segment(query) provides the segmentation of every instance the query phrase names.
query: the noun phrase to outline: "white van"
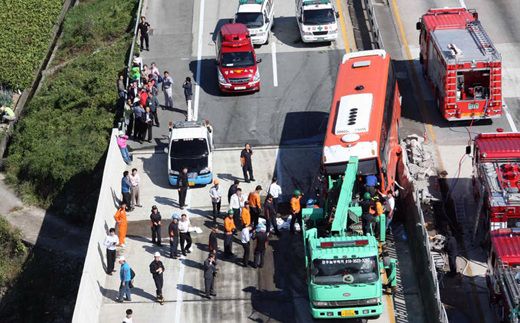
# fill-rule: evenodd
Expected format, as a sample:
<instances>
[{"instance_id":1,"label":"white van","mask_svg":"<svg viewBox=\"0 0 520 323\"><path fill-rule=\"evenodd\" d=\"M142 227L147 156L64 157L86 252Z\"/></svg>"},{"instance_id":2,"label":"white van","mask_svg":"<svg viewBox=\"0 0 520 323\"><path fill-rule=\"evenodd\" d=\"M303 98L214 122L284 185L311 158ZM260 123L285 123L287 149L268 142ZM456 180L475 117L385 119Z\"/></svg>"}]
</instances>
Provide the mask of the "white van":
<instances>
[{"instance_id":1,"label":"white van","mask_svg":"<svg viewBox=\"0 0 520 323\"><path fill-rule=\"evenodd\" d=\"M253 44L256 45L269 44L270 31L274 23L274 0L239 0L239 5L233 21L235 23L242 23L248 28L251 38Z\"/></svg>"},{"instance_id":2,"label":"white van","mask_svg":"<svg viewBox=\"0 0 520 323\"><path fill-rule=\"evenodd\" d=\"M302 41L306 43L313 42L326 42L337 40L338 28L337 18L339 17L339 13L335 10L334 6L330 0L296 0L296 17L300 32Z\"/></svg>"}]
</instances>

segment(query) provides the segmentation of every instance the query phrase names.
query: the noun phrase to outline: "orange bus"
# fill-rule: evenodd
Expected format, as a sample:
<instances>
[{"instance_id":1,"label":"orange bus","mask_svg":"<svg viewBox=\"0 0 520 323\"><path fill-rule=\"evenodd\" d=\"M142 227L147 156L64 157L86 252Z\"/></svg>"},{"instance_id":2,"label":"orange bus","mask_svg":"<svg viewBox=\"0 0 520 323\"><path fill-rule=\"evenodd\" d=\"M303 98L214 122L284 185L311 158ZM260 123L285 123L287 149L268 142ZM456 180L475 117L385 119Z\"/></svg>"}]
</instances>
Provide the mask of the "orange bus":
<instances>
[{"instance_id":1,"label":"orange bus","mask_svg":"<svg viewBox=\"0 0 520 323\"><path fill-rule=\"evenodd\" d=\"M336 176L344 174L348 160L352 155L359 158L358 174L362 177L370 175L375 175L381 185L381 191L393 191L396 174L397 164L401 150L398 137L401 114L401 97L399 92L394 68L389 55L383 50L369 50L344 55L339 68L322 154L321 165L323 173L330 176Z\"/></svg>"}]
</instances>

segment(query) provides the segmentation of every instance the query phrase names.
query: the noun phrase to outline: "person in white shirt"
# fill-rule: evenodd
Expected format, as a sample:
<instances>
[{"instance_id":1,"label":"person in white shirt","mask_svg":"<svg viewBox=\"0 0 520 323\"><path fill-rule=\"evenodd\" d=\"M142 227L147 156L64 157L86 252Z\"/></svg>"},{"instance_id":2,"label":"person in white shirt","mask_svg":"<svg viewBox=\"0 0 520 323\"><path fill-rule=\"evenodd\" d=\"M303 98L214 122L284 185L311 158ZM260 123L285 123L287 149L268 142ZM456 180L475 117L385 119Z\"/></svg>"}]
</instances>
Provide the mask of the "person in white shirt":
<instances>
[{"instance_id":1,"label":"person in white shirt","mask_svg":"<svg viewBox=\"0 0 520 323\"><path fill-rule=\"evenodd\" d=\"M210 188L209 193L212 202L213 208L213 221L215 222L218 214L219 216L220 214L221 200L223 191L221 187L219 185L219 180L215 178L214 182L214 186Z\"/></svg>"},{"instance_id":2,"label":"person in white shirt","mask_svg":"<svg viewBox=\"0 0 520 323\"><path fill-rule=\"evenodd\" d=\"M143 207L140 203L139 196L139 191L140 177L138 173L136 168L133 168L130 177L129 177L131 185L130 189L131 197L131 207Z\"/></svg>"},{"instance_id":3,"label":"person in white shirt","mask_svg":"<svg viewBox=\"0 0 520 323\"><path fill-rule=\"evenodd\" d=\"M273 198L273 204L275 208L275 209L278 213L278 206L279 198L282 194L282 192L281 188L278 184L277 179L276 177L273 177L272 182L269 186L267 191L267 195L271 195Z\"/></svg>"},{"instance_id":4,"label":"person in white shirt","mask_svg":"<svg viewBox=\"0 0 520 323\"><path fill-rule=\"evenodd\" d=\"M230 203L230 207L234 212L234 220L235 226L236 228L240 228L242 227L241 222L241 211L244 206L245 198L244 194L243 196L242 194L242 190L241 188L237 188L236 193L231 196Z\"/></svg>"},{"instance_id":5,"label":"person in white shirt","mask_svg":"<svg viewBox=\"0 0 520 323\"><path fill-rule=\"evenodd\" d=\"M181 251L184 256L186 256L186 253L190 253L191 251L189 250L192 244L191 234L190 236L189 230L191 226L190 221L185 213L181 215L181 220L178 225L180 235Z\"/></svg>"},{"instance_id":6,"label":"person in white shirt","mask_svg":"<svg viewBox=\"0 0 520 323\"><path fill-rule=\"evenodd\" d=\"M119 239L117 235L115 235L115 230L114 228L110 228L109 233L109 235L105 238L104 243L107 249L107 268L106 273L111 276L114 271L115 273L114 267L116 256L116 248L119 244Z\"/></svg>"},{"instance_id":7,"label":"person in white shirt","mask_svg":"<svg viewBox=\"0 0 520 323\"><path fill-rule=\"evenodd\" d=\"M393 218L393 215L395 207L395 200L393 196L393 193L391 191L387 193L387 195L380 193L381 196L386 199L385 205L386 223L387 230Z\"/></svg>"},{"instance_id":8,"label":"person in white shirt","mask_svg":"<svg viewBox=\"0 0 520 323\"><path fill-rule=\"evenodd\" d=\"M244 250L243 261L243 265L244 267L248 267L250 254L250 244L252 226L247 226L242 229L241 234L241 242Z\"/></svg>"},{"instance_id":9,"label":"person in white shirt","mask_svg":"<svg viewBox=\"0 0 520 323\"><path fill-rule=\"evenodd\" d=\"M131 323L133 322L132 317L133 313L132 309L127 309L126 311L126 315L124 319L123 318L123 323Z\"/></svg>"}]
</instances>

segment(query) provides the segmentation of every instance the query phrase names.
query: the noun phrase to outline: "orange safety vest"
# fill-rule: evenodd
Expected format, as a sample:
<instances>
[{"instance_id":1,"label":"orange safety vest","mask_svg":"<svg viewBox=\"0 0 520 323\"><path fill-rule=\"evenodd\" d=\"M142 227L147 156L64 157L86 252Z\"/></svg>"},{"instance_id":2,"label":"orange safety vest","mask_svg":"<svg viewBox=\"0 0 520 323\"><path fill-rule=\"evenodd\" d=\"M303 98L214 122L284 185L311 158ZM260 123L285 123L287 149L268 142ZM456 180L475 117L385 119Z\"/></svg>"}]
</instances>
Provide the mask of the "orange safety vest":
<instances>
[{"instance_id":1,"label":"orange safety vest","mask_svg":"<svg viewBox=\"0 0 520 323\"><path fill-rule=\"evenodd\" d=\"M301 209L300 201L301 197L302 196L297 196L299 197L292 197L290 203L292 212L295 213L299 213Z\"/></svg>"},{"instance_id":2,"label":"orange safety vest","mask_svg":"<svg viewBox=\"0 0 520 323\"><path fill-rule=\"evenodd\" d=\"M261 205L260 196L256 191L254 191L249 194L248 199L250 206L255 207L256 207L260 210L261 209Z\"/></svg>"},{"instance_id":3,"label":"orange safety vest","mask_svg":"<svg viewBox=\"0 0 520 323\"><path fill-rule=\"evenodd\" d=\"M225 233L231 233L233 229L237 229L236 228L234 224L234 220L232 218L226 217L225 222L224 220L224 225Z\"/></svg>"},{"instance_id":4,"label":"orange safety vest","mask_svg":"<svg viewBox=\"0 0 520 323\"><path fill-rule=\"evenodd\" d=\"M250 222L251 224L250 210L244 207L242 210L242 213L241 218L243 226L249 226Z\"/></svg>"}]
</instances>

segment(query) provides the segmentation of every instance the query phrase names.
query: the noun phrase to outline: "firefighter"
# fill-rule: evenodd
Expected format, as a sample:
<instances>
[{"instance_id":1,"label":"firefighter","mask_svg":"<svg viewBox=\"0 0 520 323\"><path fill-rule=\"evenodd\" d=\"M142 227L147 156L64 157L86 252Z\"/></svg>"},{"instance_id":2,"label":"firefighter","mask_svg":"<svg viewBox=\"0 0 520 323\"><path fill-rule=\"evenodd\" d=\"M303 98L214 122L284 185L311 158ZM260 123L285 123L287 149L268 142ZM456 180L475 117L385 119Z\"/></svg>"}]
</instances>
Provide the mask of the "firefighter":
<instances>
[{"instance_id":1,"label":"firefighter","mask_svg":"<svg viewBox=\"0 0 520 323\"><path fill-rule=\"evenodd\" d=\"M179 218L178 214L174 214L172 217L172 222L170 223L168 231L169 231L170 243L170 257L174 259L177 259L178 253L178 245L179 231L178 224Z\"/></svg>"},{"instance_id":2,"label":"firefighter","mask_svg":"<svg viewBox=\"0 0 520 323\"><path fill-rule=\"evenodd\" d=\"M164 265L163 264L161 260L160 262L160 254L159 252L155 252L154 257L154 261L151 262L149 266L156 288L157 301L162 305L164 305L164 298L162 294L163 280Z\"/></svg>"},{"instance_id":3,"label":"firefighter","mask_svg":"<svg viewBox=\"0 0 520 323\"><path fill-rule=\"evenodd\" d=\"M244 201L244 206L242 210L241 219L242 227L246 227L250 225L251 224L250 205L248 201Z\"/></svg>"},{"instance_id":4,"label":"firefighter","mask_svg":"<svg viewBox=\"0 0 520 323\"><path fill-rule=\"evenodd\" d=\"M127 219L126 210L127 204L124 202L120 204L120 208L119 208L114 216L115 221L118 225L119 246L124 247L125 247L124 241L125 241L127 229Z\"/></svg>"},{"instance_id":5,"label":"firefighter","mask_svg":"<svg viewBox=\"0 0 520 323\"><path fill-rule=\"evenodd\" d=\"M225 234L224 241L224 252L225 256L229 258L235 255L232 253L232 247L233 235L236 230L236 228L234 224L233 216L234 214L233 210L229 210L228 213L228 218L227 216L224 222L224 230Z\"/></svg>"},{"instance_id":6,"label":"firefighter","mask_svg":"<svg viewBox=\"0 0 520 323\"><path fill-rule=\"evenodd\" d=\"M382 217L381 217L384 213L383 205L380 201L379 196L376 195L372 197L372 201L374 202L375 216L375 235L379 240L380 236L381 224Z\"/></svg>"},{"instance_id":7,"label":"firefighter","mask_svg":"<svg viewBox=\"0 0 520 323\"><path fill-rule=\"evenodd\" d=\"M252 226L255 227L258 225L259 218L259 214L260 216L262 210L261 206L260 193L262 191L262 187L260 185L256 186L255 191L251 192L248 197L248 199L250 206L251 218Z\"/></svg>"},{"instance_id":8,"label":"firefighter","mask_svg":"<svg viewBox=\"0 0 520 323\"><path fill-rule=\"evenodd\" d=\"M362 223L363 235L366 235L371 232L371 228L370 227L373 220L373 215L375 212L373 208L375 204L371 199L371 195L369 192L365 192L363 197L363 201L359 202L362 209Z\"/></svg>"},{"instance_id":9,"label":"firefighter","mask_svg":"<svg viewBox=\"0 0 520 323\"><path fill-rule=\"evenodd\" d=\"M300 227L300 231L302 227L302 219L301 206L300 201L303 194L298 190L295 190L290 202L291 210L291 214L292 216L290 224L290 231L291 233L295 233L294 229L294 225L297 220Z\"/></svg>"},{"instance_id":10,"label":"firefighter","mask_svg":"<svg viewBox=\"0 0 520 323\"><path fill-rule=\"evenodd\" d=\"M151 223L152 241L153 244L157 244L160 248L162 246L161 237L161 215L156 205L153 205L152 208L150 216Z\"/></svg>"},{"instance_id":11,"label":"firefighter","mask_svg":"<svg viewBox=\"0 0 520 323\"><path fill-rule=\"evenodd\" d=\"M448 275L450 277L454 277L457 273L456 260L458 253L457 243L456 239L449 230L446 235L446 239L444 247L444 249L447 253L449 262L450 272Z\"/></svg>"}]
</instances>

